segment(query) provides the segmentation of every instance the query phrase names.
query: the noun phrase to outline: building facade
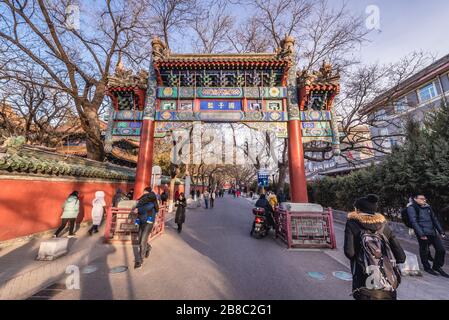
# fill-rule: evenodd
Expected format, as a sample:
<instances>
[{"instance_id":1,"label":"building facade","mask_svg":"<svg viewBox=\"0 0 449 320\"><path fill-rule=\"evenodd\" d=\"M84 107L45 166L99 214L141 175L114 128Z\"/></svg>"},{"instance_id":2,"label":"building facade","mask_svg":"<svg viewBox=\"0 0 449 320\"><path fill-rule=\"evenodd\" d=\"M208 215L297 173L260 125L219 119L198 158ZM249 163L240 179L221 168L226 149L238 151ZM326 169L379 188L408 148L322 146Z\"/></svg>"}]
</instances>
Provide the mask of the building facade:
<instances>
[{"instance_id":1,"label":"building facade","mask_svg":"<svg viewBox=\"0 0 449 320\"><path fill-rule=\"evenodd\" d=\"M373 142L381 150L388 153L393 146L402 144L405 138L401 136L405 131L406 120L410 118L422 123L422 121L429 112L438 108L442 105L447 105L449 100L449 55L448 54L374 99L371 103L361 110L361 115L368 115L368 122L372 124L371 129L371 134L373 138ZM382 156L386 154L382 152L376 152L376 156Z\"/></svg>"}]
</instances>

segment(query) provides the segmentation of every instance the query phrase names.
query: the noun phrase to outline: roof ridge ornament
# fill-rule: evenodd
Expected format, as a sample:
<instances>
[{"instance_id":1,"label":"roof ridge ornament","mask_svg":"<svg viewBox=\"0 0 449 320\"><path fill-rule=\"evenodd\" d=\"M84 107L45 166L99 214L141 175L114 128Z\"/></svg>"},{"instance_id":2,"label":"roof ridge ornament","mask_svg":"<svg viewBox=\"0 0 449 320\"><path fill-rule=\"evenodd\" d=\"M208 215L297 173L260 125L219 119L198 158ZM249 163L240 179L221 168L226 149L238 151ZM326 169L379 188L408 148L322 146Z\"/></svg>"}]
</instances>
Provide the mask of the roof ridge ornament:
<instances>
[{"instance_id":1,"label":"roof ridge ornament","mask_svg":"<svg viewBox=\"0 0 449 320\"><path fill-rule=\"evenodd\" d=\"M279 58L293 58L295 54L295 46L294 48L295 43L295 39L294 37L290 35L286 35L281 41L280 43L280 47L276 50L276 54L277 54Z\"/></svg>"},{"instance_id":2,"label":"roof ridge ornament","mask_svg":"<svg viewBox=\"0 0 449 320\"><path fill-rule=\"evenodd\" d=\"M298 71L297 75L299 80L302 85L309 86L315 83L326 83L335 85L339 85L340 76L338 68L334 71L331 63L324 60L319 70L310 70L306 68L302 70Z\"/></svg>"},{"instance_id":3,"label":"roof ridge ornament","mask_svg":"<svg viewBox=\"0 0 449 320\"><path fill-rule=\"evenodd\" d=\"M117 64L113 75L108 76L107 83L108 88L127 87L137 87L143 89L147 89L148 79L148 72L143 70L139 70L139 71L135 76L132 70L126 69L122 61L122 54L120 50Z\"/></svg>"},{"instance_id":4,"label":"roof ridge ornament","mask_svg":"<svg viewBox=\"0 0 449 320\"><path fill-rule=\"evenodd\" d=\"M158 37L157 36L153 38L152 43L152 53L153 61L157 61L162 60L166 58L170 55L170 51L168 48L167 44Z\"/></svg>"},{"instance_id":5,"label":"roof ridge ornament","mask_svg":"<svg viewBox=\"0 0 449 320\"><path fill-rule=\"evenodd\" d=\"M3 144L0 148L7 153L11 154L15 154L16 153L20 150L22 146L26 144L26 138L23 136L13 136L6 139Z\"/></svg>"},{"instance_id":6,"label":"roof ridge ornament","mask_svg":"<svg viewBox=\"0 0 449 320\"><path fill-rule=\"evenodd\" d=\"M119 51L119 55L117 63L115 69L115 74L122 73L126 71L122 61L122 53L123 52Z\"/></svg>"}]
</instances>

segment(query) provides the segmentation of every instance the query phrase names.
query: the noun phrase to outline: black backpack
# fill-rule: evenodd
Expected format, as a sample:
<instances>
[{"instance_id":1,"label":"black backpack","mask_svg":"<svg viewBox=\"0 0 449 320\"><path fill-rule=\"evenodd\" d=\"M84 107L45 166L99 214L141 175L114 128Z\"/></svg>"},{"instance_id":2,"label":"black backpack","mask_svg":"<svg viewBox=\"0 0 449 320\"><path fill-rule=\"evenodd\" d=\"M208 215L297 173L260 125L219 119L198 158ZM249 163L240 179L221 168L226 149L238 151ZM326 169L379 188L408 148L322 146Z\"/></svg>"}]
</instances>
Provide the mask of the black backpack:
<instances>
[{"instance_id":1,"label":"black backpack","mask_svg":"<svg viewBox=\"0 0 449 320\"><path fill-rule=\"evenodd\" d=\"M383 228L377 231L362 230L360 235L361 239L361 245L357 261L361 266L364 273L367 277L366 285L366 289L373 290L380 290L392 292L396 290L401 281L400 271L396 264L396 261L387 238L384 236Z\"/></svg>"},{"instance_id":2,"label":"black backpack","mask_svg":"<svg viewBox=\"0 0 449 320\"><path fill-rule=\"evenodd\" d=\"M409 219L408 213L407 211L408 207L407 207L401 210L401 217L402 221L407 227L412 229L413 227ZM419 219L419 208L418 208L413 204L412 206L417 213Z\"/></svg>"}]
</instances>

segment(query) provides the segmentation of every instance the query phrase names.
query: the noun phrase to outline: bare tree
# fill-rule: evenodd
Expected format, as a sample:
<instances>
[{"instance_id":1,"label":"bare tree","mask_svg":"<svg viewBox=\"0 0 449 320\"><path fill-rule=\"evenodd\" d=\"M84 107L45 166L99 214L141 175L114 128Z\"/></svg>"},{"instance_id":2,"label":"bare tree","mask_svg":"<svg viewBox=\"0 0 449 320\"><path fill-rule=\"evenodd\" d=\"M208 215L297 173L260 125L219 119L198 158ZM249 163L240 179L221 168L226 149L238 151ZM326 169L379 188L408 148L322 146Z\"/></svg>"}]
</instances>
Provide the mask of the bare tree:
<instances>
[{"instance_id":1,"label":"bare tree","mask_svg":"<svg viewBox=\"0 0 449 320\"><path fill-rule=\"evenodd\" d=\"M305 0L296 1L292 0L246 0L245 5L251 8L253 19L248 25L253 27L248 30L255 30L253 36L251 31L247 36L234 37L233 47L237 51L246 52L245 48L250 47L256 35L260 38L264 38L273 50L279 47L282 39L287 35L293 36L297 39L296 44L297 59L301 67L309 70L316 68L325 60L338 66L341 71L356 62L350 54L352 49L366 41L365 36L369 31L365 28L362 17L351 14L346 5L342 5L339 9L333 9L326 0L315 1ZM278 191L283 187L288 168L288 139L282 139L277 147L280 151L277 162L279 178ZM315 159L306 153L305 158Z\"/></svg>"},{"instance_id":2,"label":"bare tree","mask_svg":"<svg viewBox=\"0 0 449 320\"><path fill-rule=\"evenodd\" d=\"M357 151L367 154L383 154L390 153L390 149L384 147L392 138L396 139L405 136L401 131L404 121L395 116L394 104L398 101L397 93L402 89L400 84L432 61L434 58L430 53L422 52L412 52L396 62L382 65L378 63L358 67L347 75L344 88L335 106L342 119L341 123L340 134L342 156L349 162L354 163L355 159L348 158L347 151ZM376 98L383 96L383 106L388 109L390 115L373 112L368 113L363 110ZM372 129L395 128L394 132L387 134L367 134L359 128L364 126ZM323 153L321 157L314 161L324 161L330 157L330 153ZM403 102L403 107L412 108L411 101Z\"/></svg>"},{"instance_id":3,"label":"bare tree","mask_svg":"<svg viewBox=\"0 0 449 320\"><path fill-rule=\"evenodd\" d=\"M200 10L198 0L144 0L143 3L150 9L147 15L150 27L154 28L155 32L167 45L170 48L172 36L171 35L176 33L184 34L183 29L187 28L194 21Z\"/></svg>"},{"instance_id":4,"label":"bare tree","mask_svg":"<svg viewBox=\"0 0 449 320\"><path fill-rule=\"evenodd\" d=\"M269 37L266 36L266 32L262 25L261 26L256 17L252 17L247 21L238 25L234 30L227 35L227 40L231 43L233 50L239 53L248 53L252 52L259 53L268 52L272 46L272 42Z\"/></svg>"},{"instance_id":5,"label":"bare tree","mask_svg":"<svg viewBox=\"0 0 449 320\"><path fill-rule=\"evenodd\" d=\"M363 43L367 41L366 36L370 31L365 26L363 16L352 14L346 2L340 7L335 9L330 6L328 0L315 1L309 14L302 23L302 27L299 31L297 37L298 38L297 47L299 53L298 57L301 65L304 69L310 70L317 67L325 60L342 70L358 62L358 60L352 55L353 51Z\"/></svg>"},{"instance_id":6,"label":"bare tree","mask_svg":"<svg viewBox=\"0 0 449 320\"><path fill-rule=\"evenodd\" d=\"M211 52L219 53L229 51L228 47L229 43L226 37L230 32L233 27L234 21L233 17L227 12L227 0L220 0L211 4L210 2L206 2L201 10L202 14L196 16L191 26L196 36L193 41L194 47L198 53L213 53Z\"/></svg>"},{"instance_id":7,"label":"bare tree","mask_svg":"<svg viewBox=\"0 0 449 320\"><path fill-rule=\"evenodd\" d=\"M33 0L27 1L0 0L0 46L7 49L2 55L2 60L9 59L13 61L0 71L0 78L21 81L56 89L70 95L80 119L82 128L86 132L88 158L102 161L104 157L104 148L101 140L100 121L98 117L99 109L103 102L108 77L113 67L113 60L120 51L125 56L133 56L133 43L142 27L141 22L145 8L141 2L132 0L125 0L117 2L106 0L94 5L92 3L79 5L83 16L78 30L75 24L68 23L69 19L67 8L76 4L73 0L55 1ZM22 71L25 64L32 64L42 71L42 78L29 80Z\"/></svg>"},{"instance_id":8,"label":"bare tree","mask_svg":"<svg viewBox=\"0 0 449 320\"><path fill-rule=\"evenodd\" d=\"M252 0L248 2L249 6L254 9L253 15L254 19L262 28L267 38L270 39L273 50L281 46L281 40L287 35L295 35L302 29L304 19L311 15L312 9L312 2L307 0Z\"/></svg>"},{"instance_id":9,"label":"bare tree","mask_svg":"<svg viewBox=\"0 0 449 320\"><path fill-rule=\"evenodd\" d=\"M3 102L0 112L5 129L3 135L9 136L22 135L25 137L27 143L41 145L51 147L55 147L69 130L74 128L79 122L74 110L73 102L70 96L63 92L41 86L31 82L25 82L9 81L4 83L1 89L1 93ZM65 128L61 131L59 128Z\"/></svg>"}]
</instances>

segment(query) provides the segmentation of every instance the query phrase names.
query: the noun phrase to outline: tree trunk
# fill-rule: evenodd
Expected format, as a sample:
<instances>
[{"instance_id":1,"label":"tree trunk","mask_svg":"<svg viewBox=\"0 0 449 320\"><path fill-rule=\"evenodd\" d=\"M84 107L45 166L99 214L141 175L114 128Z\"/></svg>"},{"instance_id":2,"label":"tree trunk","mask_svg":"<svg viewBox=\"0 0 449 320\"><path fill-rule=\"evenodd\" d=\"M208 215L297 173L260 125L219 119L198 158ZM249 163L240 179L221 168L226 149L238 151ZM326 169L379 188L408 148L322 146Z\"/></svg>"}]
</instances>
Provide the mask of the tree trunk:
<instances>
[{"instance_id":1,"label":"tree trunk","mask_svg":"<svg viewBox=\"0 0 449 320\"><path fill-rule=\"evenodd\" d=\"M284 190L285 182L288 166L288 165L289 164L285 163L281 165L279 165L279 178L276 190L276 193L279 193L282 189L282 191Z\"/></svg>"},{"instance_id":2,"label":"tree trunk","mask_svg":"<svg viewBox=\"0 0 449 320\"><path fill-rule=\"evenodd\" d=\"M104 146L103 142L101 139L101 131L100 120L97 113L99 105L94 104L90 103L85 103L87 104L83 104L83 108L84 112L80 115L81 125L86 134L86 138L87 158L98 161L103 161L105 157Z\"/></svg>"},{"instance_id":3,"label":"tree trunk","mask_svg":"<svg viewBox=\"0 0 449 320\"><path fill-rule=\"evenodd\" d=\"M284 142L282 154L282 161L278 161L278 165L279 175L276 191L278 194L281 190L284 191L286 177L289 164L288 161L288 143L289 143L288 139L285 139Z\"/></svg>"}]
</instances>

